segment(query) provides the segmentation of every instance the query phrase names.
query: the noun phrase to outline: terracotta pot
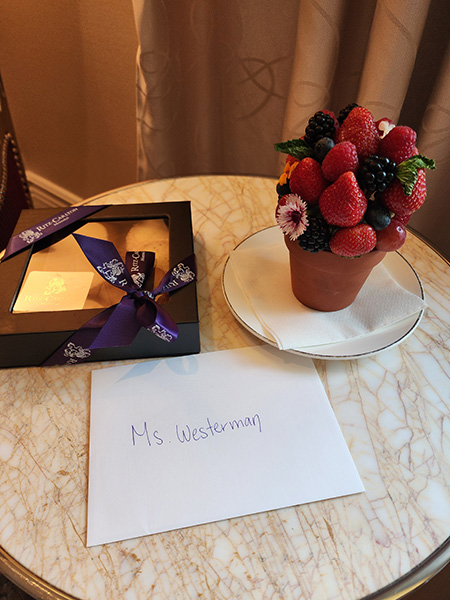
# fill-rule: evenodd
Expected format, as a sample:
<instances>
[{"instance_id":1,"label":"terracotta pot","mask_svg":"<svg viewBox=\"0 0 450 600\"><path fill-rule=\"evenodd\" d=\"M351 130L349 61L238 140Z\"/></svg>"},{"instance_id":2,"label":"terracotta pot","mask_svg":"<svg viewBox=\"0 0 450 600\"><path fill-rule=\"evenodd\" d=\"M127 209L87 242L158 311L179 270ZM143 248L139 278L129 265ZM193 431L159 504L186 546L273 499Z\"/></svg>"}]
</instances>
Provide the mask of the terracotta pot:
<instances>
[{"instance_id":1,"label":"terracotta pot","mask_svg":"<svg viewBox=\"0 0 450 600\"><path fill-rule=\"evenodd\" d=\"M327 312L340 310L350 305L356 297L373 268L384 258L386 252L374 251L358 257L352 258L342 257L329 252L323 251L316 253L305 251L295 242L290 241L288 237L284 236L290 258L291 286L295 297L303 304L314 309Z\"/></svg>"}]
</instances>

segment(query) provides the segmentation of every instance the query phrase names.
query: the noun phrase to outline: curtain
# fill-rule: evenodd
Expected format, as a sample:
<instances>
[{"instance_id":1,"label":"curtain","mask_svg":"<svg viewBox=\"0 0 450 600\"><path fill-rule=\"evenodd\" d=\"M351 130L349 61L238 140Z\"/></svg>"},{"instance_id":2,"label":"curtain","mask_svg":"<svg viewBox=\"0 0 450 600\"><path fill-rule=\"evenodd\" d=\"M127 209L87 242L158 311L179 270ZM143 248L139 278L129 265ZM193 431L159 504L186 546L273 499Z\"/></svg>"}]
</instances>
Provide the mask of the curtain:
<instances>
[{"instance_id":1,"label":"curtain","mask_svg":"<svg viewBox=\"0 0 450 600\"><path fill-rule=\"evenodd\" d=\"M278 176L284 159L273 148L274 143L302 135L308 120L317 110L328 109L336 112L353 101L371 110L375 118L388 117L398 124L408 125L417 131L419 152L435 159L438 170L427 173L428 201L411 219L410 224L444 251L450 254L450 211L447 207L450 178L450 46L449 42L450 16L446 0L133 0L139 42L137 73L138 176L140 180L195 174L244 174Z\"/></svg>"}]
</instances>

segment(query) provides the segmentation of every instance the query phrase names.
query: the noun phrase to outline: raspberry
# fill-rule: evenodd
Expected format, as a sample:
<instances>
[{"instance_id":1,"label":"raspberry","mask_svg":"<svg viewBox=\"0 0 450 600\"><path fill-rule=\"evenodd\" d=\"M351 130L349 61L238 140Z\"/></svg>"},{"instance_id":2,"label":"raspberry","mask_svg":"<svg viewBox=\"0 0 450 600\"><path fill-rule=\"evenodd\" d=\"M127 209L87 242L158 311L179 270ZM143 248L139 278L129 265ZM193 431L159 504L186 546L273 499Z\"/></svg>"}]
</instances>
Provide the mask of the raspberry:
<instances>
[{"instance_id":1,"label":"raspberry","mask_svg":"<svg viewBox=\"0 0 450 600\"><path fill-rule=\"evenodd\" d=\"M388 134L390 130L394 128L395 126L394 122L390 119L386 117L383 118L376 121L376 126L380 136L380 140Z\"/></svg>"},{"instance_id":2,"label":"raspberry","mask_svg":"<svg viewBox=\"0 0 450 600\"><path fill-rule=\"evenodd\" d=\"M367 199L359 187L354 173L349 171L340 176L337 181L325 189L320 198L319 203L320 211L327 222L331 225L336 225L342 227L350 227L355 225L360 222L367 208Z\"/></svg>"},{"instance_id":3,"label":"raspberry","mask_svg":"<svg viewBox=\"0 0 450 600\"><path fill-rule=\"evenodd\" d=\"M335 233L330 242L330 248L333 253L342 256L353 257L368 253L374 249L377 242L377 238L375 230L369 224L359 224L349 228L340 229Z\"/></svg>"},{"instance_id":4,"label":"raspberry","mask_svg":"<svg viewBox=\"0 0 450 600\"><path fill-rule=\"evenodd\" d=\"M355 103L350 103L352 104L348 104L345 108L341 110L338 117L338 121L341 126L353 108L355 108L359 106L359 105Z\"/></svg>"},{"instance_id":5,"label":"raspberry","mask_svg":"<svg viewBox=\"0 0 450 600\"><path fill-rule=\"evenodd\" d=\"M397 126L390 130L388 134L380 140L379 149L378 151L380 155L385 156L398 164L411 157L416 152L415 144L417 135L415 131L409 127L403 126Z\"/></svg>"},{"instance_id":6,"label":"raspberry","mask_svg":"<svg viewBox=\"0 0 450 600\"><path fill-rule=\"evenodd\" d=\"M352 109L350 113L338 131L335 138L335 143L346 141L352 142L356 147L359 159L362 161L369 156L377 153L379 141L379 134L372 115L367 109L358 106Z\"/></svg>"},{"instance_id":7,"label":"raspberry","mask_svg":"<svg viewBox=\"0 0 450 600\"><path fill-rule=\"evenodd\" d=\"M324 159L322 165L322 170L323 174L327 180L333 182L337 180L340 175L348 171L356 172L359 164L356 148L351 142L340 142L333 147L327 154Z\"/></svg>"},{"instance_id":8,"label":"raspberry","mask_svg":"<svg viewBox=\"0 0 450 600\"><path fill-rule=\"evenodd\" d=\"M310 146L314 146L315 142L324 137L328 137L333 138L335 133L335 118L333 114L328 114L324 111L318 111L311 117L305 130L305 134L304 139Z\"/></svg>"},{"instance_id":9,"label":"raspberry","mask_svg":"<svg viewBox=\"0 0 450 600\"><path fill-rule=\"evenodd\" d=\"M406 231L404 225L395 219L392 220L389 226L382 230L377 232L376 237L377 237L376 248L377 250L389 252L398 250L404 243L406 238Z\"/></svg>"},{"instance_id":10,"label":"raspberry","mask_svg":"<svg viewBox=\"0 0 450 600\"><path fill-rule=\"evenodd\" d=\"M418 169L418 177L410 195L406 195L399 180L395 179L388 187L385 191L378 196L383 204L396 215L401 217L410 215L422 206L426 198L426 174L425 169Z\"/></svg>"},{"instance_id":11,"label":"raspberry","mask_svg":"<svg viewBox=\"0 0 450 600\"><path fill-rule=\"evenodd\" d=\"M290 180L290 188L291 192L300 196L306 202L311 205L317 204L322 193L326 188L328 183L323 176L321 166L315 159L308 157L299 162L291 173Z\"/></svg>"},{"instance_id":12,"label":"raspberry","mask_svg":"<svg viewBox=\"0 0 450 600\"><path fill-rule=\"evenodd\" d=\"M329 227L325 220L321 217L310 217L308 226L304 233L297 240L302 249L314 253L325 250L329 250L330 232Z\"/></svg>"}]
</instances>

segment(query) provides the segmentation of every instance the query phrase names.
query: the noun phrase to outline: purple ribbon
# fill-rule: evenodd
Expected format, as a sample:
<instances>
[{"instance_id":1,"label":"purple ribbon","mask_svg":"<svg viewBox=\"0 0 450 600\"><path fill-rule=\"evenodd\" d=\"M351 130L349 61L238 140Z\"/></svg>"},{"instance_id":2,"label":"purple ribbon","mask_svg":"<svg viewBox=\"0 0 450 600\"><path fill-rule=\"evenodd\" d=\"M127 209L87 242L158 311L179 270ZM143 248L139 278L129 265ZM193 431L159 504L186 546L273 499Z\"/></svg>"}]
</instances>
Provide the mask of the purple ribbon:
<instances>
[{"instance_id":1,"label":"purple ribbon","mask_svg":"<svg viewBox=\"0 0 450 600\"><path fill-rule=\"evenodd\" d=\"M30 246L36 242L46 238L50 235L67 227L75 222L103 209L107 206L73 206L31 227L12 237L9 241L1 262L3 262L14 255Z\"/></svg>"},{"instance_id":2,"label":"purple ribbon","mask_svg":"<svg viewBox=\"0 0 450 600\"><path fill-rule=\"evenodd\" d=\"M143 288L146 278L153 271L155 253L147 252L127 252L125 264L112 242L73 233L73 235L90 263L106 281L125 292L119 303L106 309L88 321L76 332L52 355L44 362L43 366L79 363L91 356L93 349L130 345L140 329L144 327L163 340L171 343L178 337L178 327L174 320L155 300L156 296L166 292L171 292L192 282L196 277L195 256L191 255L179 263L165 274L160 283L151 293Z\"/></svg>"}]
</instances>

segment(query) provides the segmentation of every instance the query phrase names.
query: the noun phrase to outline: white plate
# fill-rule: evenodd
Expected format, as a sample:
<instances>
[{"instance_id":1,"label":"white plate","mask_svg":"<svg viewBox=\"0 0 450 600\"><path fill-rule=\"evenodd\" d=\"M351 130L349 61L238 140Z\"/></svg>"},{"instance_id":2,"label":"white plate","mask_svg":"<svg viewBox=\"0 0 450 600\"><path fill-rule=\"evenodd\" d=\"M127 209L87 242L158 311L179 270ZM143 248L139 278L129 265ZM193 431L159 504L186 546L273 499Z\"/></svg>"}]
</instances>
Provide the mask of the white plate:
<instances>
[{"instance_id":1,"label":"white plate","mask_svg":"<svg viewBox=\"0 0 450 600\"><path fill-rule=\"evenodd\" d=\"M390 326L370 333L365 336L325 345L310 346L306 348L289 350L288 352L313 358L332 360L351 359L369 356L394 346L404 340L411 334L418 325L423 315L423 309L420 313L404 319ZM258 338L276 347L275 341L267 336L263 330L260 323L244 295L235 277L228 258L223 271L222 283L225 299L234 317L248 330ZM397 252L389 252L383 260L383 264L395 281L404 288L424 300L424 290L417 273L405 258ZM266 244L275 244L279 239L279 229L277 225L255 233L245 239L239 244L249 248L262 242Z\"/></svg>"}]
</instances>

